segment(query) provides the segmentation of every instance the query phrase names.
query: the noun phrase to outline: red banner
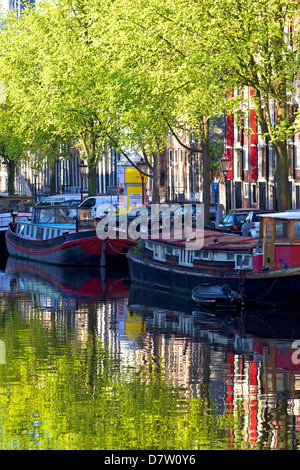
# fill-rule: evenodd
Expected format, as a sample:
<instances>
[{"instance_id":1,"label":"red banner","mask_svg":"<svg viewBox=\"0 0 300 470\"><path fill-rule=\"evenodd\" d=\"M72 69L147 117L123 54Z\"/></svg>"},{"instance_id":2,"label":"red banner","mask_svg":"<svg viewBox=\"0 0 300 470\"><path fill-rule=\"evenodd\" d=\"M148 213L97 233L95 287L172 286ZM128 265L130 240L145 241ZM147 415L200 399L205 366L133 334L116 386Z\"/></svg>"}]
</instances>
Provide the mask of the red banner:
<instances>
[{"instance_id":1,"label":"red banner","mask_svg":"<svg viewBox=\"0 0 300 470\"><path fill-rule=\"evenodd\" d=\"M251 110L249 115L250 147L250 179L253 180L257 180L258 176L258 153L257 146L258 142L257 129L257 116L255 111ZM253 91L251 88L250 90L250 94L252 97L253 93Z\"/></svg>"},{"instance_id":2,"label":"red banner","mask_svg":"<svg viewBox=\"0 0 300 470\"><path fill-rule=\"evenodd\" d=\"M234 136L234 119L233 114L229 114L231 115L226 116L226 156L231 159L230 170L229 170L227 178L232 180L233 178L233 156Z\"/></svg>"}]
</instances>

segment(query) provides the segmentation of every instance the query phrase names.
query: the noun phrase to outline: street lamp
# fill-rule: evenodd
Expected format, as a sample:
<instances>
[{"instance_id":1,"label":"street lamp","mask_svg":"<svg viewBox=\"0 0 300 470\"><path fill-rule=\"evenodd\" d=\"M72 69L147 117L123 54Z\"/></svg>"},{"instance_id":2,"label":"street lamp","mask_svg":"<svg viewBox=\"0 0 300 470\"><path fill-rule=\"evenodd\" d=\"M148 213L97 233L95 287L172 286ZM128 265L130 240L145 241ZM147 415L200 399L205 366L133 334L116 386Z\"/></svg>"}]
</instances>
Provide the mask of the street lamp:
<instances>
[{"instance_id":1,"label":"street lamp","mask_svg":"<svg viewBox=\"0 0 300 470\"><path fill-rule=\"evenodd\" d=\"M144 193L144 180L145 176L142 172L142 171L145 172L146 170L146 164L143 158L141 158L141 159L137 164L140 173L142 184L142 204L144 205L145 196Z\"/></svg>"},{"instance_id":2,"label":"street lamp","mask_svg":"<svg viewBox=\"0 0 300 470\"><path fill-rule=\"evenodd\" d=\"M220 167L224 177L225 183L225 188L226 208L226 215L228 212L228 196L227 181L228 173L230 169L231 161L231 159L225 155L225 153L224 152L221 158L219 158Z\"/></svg>"},{"instance_id":3,"label":"street lamp","mask_svg":"<svg viewBox=\"0 0 300 470\"><path fill-rule=\"evenodd\" d=\"M83 200L83 179L86 174L87 165L85 164L83 159L81 159L79 165L78 163L80 173L81 181L81 203Z\"/></svg>"}]
</instances>

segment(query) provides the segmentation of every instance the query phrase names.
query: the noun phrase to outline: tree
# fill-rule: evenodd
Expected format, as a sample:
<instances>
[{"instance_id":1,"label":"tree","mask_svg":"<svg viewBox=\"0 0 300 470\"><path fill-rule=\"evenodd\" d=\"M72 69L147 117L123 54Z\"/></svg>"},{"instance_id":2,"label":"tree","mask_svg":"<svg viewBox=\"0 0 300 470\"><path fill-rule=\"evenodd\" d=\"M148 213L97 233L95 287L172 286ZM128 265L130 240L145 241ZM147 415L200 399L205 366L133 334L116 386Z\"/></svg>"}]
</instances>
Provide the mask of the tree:
<instances>
[{"instance_id":1,"label":"tree","mask_svg":"<svg viewBox=\"0 0 300 470\"><path fill-rule=\"evenodd\" d=\"M15 109L22 117L21 129L26 129L27 144L32 148L41 147L41 156L50 155L49 150L53 142L62 139L80 148L89 165L89 194L96 194L96 164L101 156L108 141L107 135L114 123L114 114L109 107L109 95L107 72L101 59L101 53L90 35L90 29L94 18L85 1L79 0L75 2L67 1L55 5L46 3L40 4L38 11L31 10L20 18L8 14L1 37L0 77L6 84L8 96L15 105ZM44 143L38 138L44 134Z\"/></svg>"},{"instance_id":2,"label":"tree","mask_svg":"<svg viewBox=\"0 0 300 470\"><path fill-rule=\"evenodd\" d=\"M0 104L0 157L5 165L6 165L8 178L8 195L14 195L16 190L15 185L16 169L21 159L26 158L26 149L21 138L17 131L19 122L18 118L11 106L7 103Z\"/></svg>"},{"instance_id":3,"label":"tree","mask_svg":"<svg viewBox=\"0 0 300 470\"><path fill-rule=\"evenodd\" d=\"M250 87L253 92L253 100L248 109L249 113L251 108L255 110L262 134L270 142L274 144L277 156L277 187L279 210L289 209L291 205L289 192L287 140L295 131L293 125L298 109L291 109L290 102L291 87L299 72L300 59L297 50L299 46L299 30L297 18L299 14L298 2L287 0L255 0L250 3L243 0L217 0L208 4L203 1L197 3L198 12L210 26L205 38L211 49L216 67L222 74L224 80L234 88ZM271 109L274 103L276 108L276 119L272 114Z\"/></svg>"},{"instance_id":4,"label":"tree","mask_svg":"<svg viewBox=\"0 0 300 470\"><path fill-rule=\"evenodd\" d=\"M191 152L201 149L203 157L203 200L205 207L205 222L209 223L210 179L209 123L211 117L220 114L224 108L224 89L220 79L207 63L205 47L196 27L190 27L190 17L189 6L178 2L155 0L150 2L125 0L118 0L110 4L111 18L109 22L109 42L111 54L114 58L115 76L119 82L118 88L123 99L121 117L125 117L124 108L135 111L134 123L141 122L139 118L147 113L147 117L144 121L144 135L152 136L155 142L159 134L162 147L167 145L167 134L173 134L181 144ZM200 143L197 149L189 147L180 137L182 133L188 135L192 134ZM132 133L132 123L129 119L128 132L136 146L139 133Z\"/></svg>"}]
</instances>

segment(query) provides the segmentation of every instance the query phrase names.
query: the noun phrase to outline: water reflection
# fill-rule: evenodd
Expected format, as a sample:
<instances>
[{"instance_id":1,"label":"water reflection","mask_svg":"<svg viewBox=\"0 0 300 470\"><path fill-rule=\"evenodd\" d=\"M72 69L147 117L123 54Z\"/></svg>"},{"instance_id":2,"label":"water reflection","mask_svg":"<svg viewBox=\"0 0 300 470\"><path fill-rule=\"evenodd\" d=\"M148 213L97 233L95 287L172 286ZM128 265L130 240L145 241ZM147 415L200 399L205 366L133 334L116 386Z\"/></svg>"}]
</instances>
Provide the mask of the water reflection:
<instances>
[{"instance_id":1,"label":"water reflection","mask_svg":"<svg viewBox=\"0 0 300 470\"><path fill-rule=\"evenodd\" d=\"M300 381L300 366L293 341L300 338L300 320L297 312L246 310L237 315L225 311L218 316L198 310L191 299L130 284L126 269L65 269L9 259L0 276L0 339L5 345L6 362L0 366L0 426L2 430L2 448L31 448L176 449L214 448L299 449Z\"/></svg>"}]
</instances>

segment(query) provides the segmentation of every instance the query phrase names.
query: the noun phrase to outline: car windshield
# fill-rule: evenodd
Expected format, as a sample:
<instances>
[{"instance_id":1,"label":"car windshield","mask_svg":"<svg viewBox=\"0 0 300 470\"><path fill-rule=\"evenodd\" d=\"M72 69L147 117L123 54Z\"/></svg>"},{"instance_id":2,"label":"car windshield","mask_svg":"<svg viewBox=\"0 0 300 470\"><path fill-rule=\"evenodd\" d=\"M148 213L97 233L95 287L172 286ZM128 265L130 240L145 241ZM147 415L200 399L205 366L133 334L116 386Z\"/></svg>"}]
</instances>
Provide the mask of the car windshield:
<instances>
[{"instance_id":1,"label":"car windshield","mask_svg":"<svg viewBox=\"0 0 300 470\"><path fill-rule=\"evenodd\" d=\"M56 205L63 206L79 206L81 201L79 200L67 200L57 203L56 204Z\"/></svg>"},{"instance_id":2,"label":"car windshield","mask_svg":"<svg viewBox=\"0 0 300 470\"><path fill-rule=\"evenodd\" d=\"M81 207L91 207L95 205L96 203L96 199L94 198L89 198L87 199L83 202L81 203Z\"/></svg>"},{"instance_id":3,"label":"car windshield","mask_svg":"<svg viewBox=\"0 0 300 470\"><path fill-rule=\"evenodd\" d=\"M246 214L240 213L242 214L235 214L235 221L236 223L240 223L245 222L246 218Z\"/></svg>"}]
</instances>

